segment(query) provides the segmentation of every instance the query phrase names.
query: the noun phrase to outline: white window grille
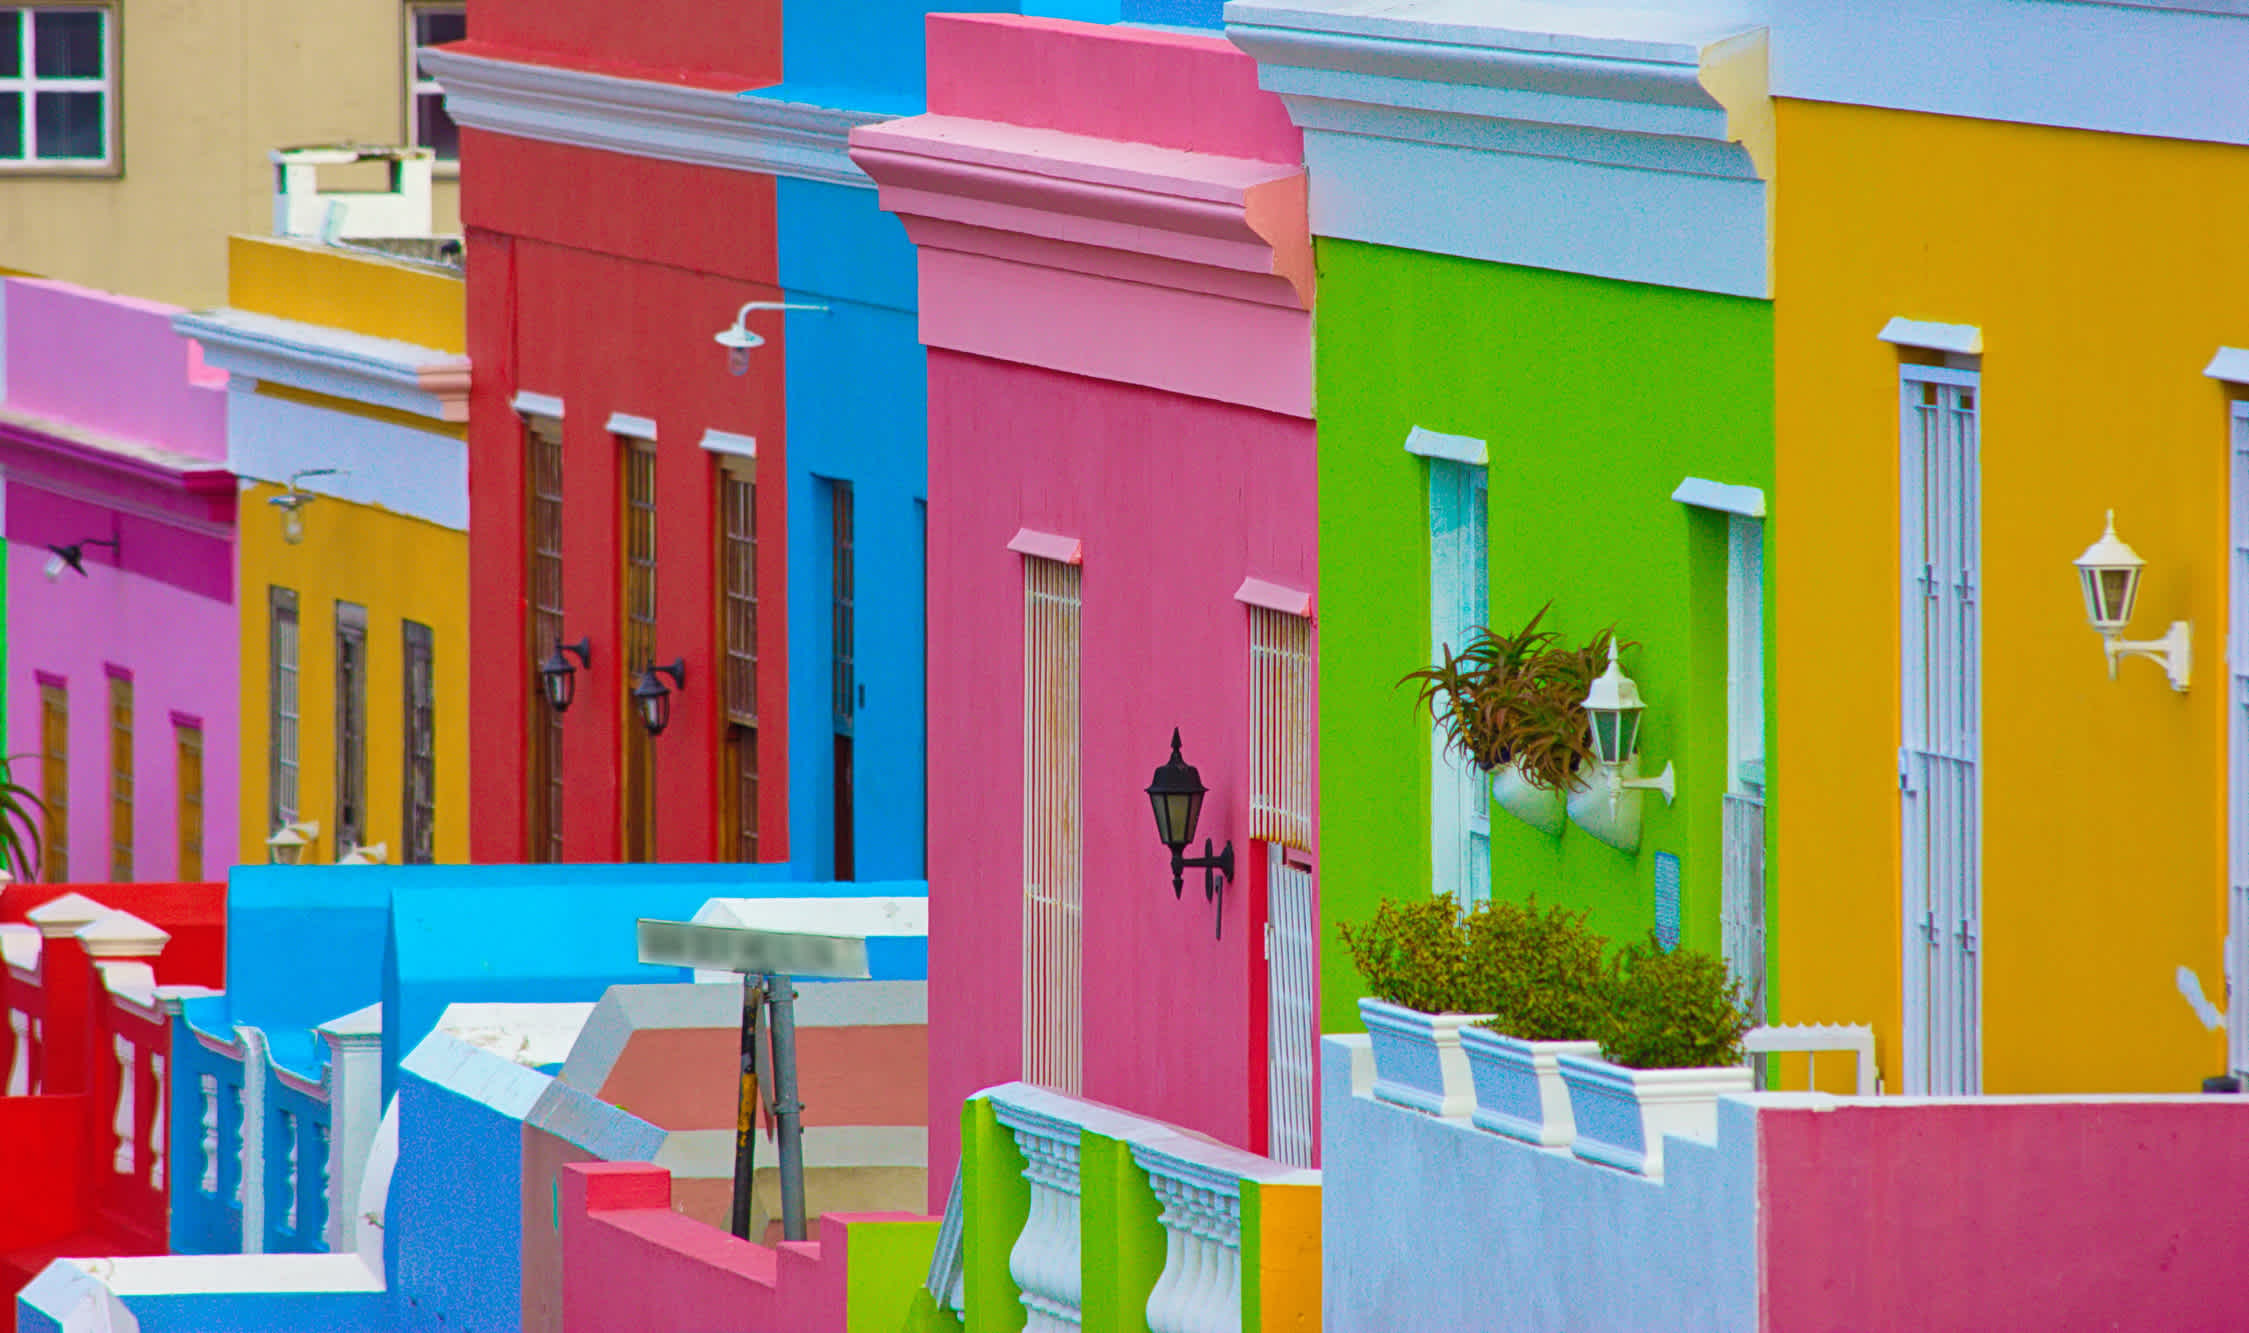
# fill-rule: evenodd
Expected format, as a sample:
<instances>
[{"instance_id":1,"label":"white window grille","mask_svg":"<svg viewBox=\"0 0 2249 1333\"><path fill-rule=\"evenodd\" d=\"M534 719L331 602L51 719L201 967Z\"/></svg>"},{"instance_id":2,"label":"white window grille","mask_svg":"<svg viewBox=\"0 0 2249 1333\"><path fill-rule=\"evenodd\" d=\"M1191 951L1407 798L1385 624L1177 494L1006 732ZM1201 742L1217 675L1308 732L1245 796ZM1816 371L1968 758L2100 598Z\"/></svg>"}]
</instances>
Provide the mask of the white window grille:
<instances>
[{"instance_id":1,"label":"white window grille","mask_svg":"<svg viewBox=\"0 0 2249 1333\"><path fill-rule=\"evenodd\" d=\"M1268 1152L1277 1160L1304 1166L1312 1165L1317 1028L1316 925L1312 874L1305 854L1311 849L1313 728L1311 625L1307 618L1261 607L1250 607L1252 735L1251 792L1252 836L1265 843L1268 902L1265 943L1268 995Z\"/></svg>"},{"instance_id":2,"label":"white window grille","mask_svg":"<svg viewBox=\"0 0 2249 1333\"><path fill-rule=\"evenodd\" d=\"M2228 642L2230 775L2229 845L2230 883L2229 935L2227 953L2229 1065L2236 1074L2249 1074L2249 400L2232 404L2231 533Z\"/></svg>"},{"instance_id":3,"label":"white window grille","mask_svg":"<svg viewBox=\"0 0 2249 1333\"><path fill-rule=\"evenodd\" d=\"M1261 607L1250 607L1250 630L1253 737L1251 808L1252 837L1291 848L1310 850L1312 814L1312 684L1309 619Z\"/></svg>"},{"instance_id":4,"label":"white window grille","mask_svg":"<svg viewBox=\"0 0 2249 1333\"><path fill-rule=\"evenodd\" d=\"M1727 537L1727 623L1728 771L1723 800L1721 914L1723 952L1732 976L1741 981L1753 1015L1762 1020L1765 1013L1765 792L1763 620L1763 523L1756 518L1730 514Z\"/></svg>"},{"instance_id":5,"label":"white window grille","mask_svg":"<svg viewBox=\"0 0 2249 1333\"><path fill-rule=\"evenodd\" d=\"M1429 464L1429 501L1431 661L1440 661L1447 647L1456 654L1465 649L1473 633L1488 622L1488 497L1485 467L1433 458ZM1448 749L1443 728L1433 726L1431 808L1433 892L1451 892L1464 905L1490 899L1490 812L1488 778L1476 765Z\"/></svg>"},{"instance_id":6,"label":"white window grille","mask_svg":"<svg viewBox=\"0 0 2249 1333\"><path fill-rule=\"evenodd\" d=\"M407 7L406 85L408 90L407 143L431 149L438 163L457 164L459 156L459 130L445 107L442 86L420 70L418 56L421 49L466 39L466 6L457 4L417 4Z\"/></svg>"},{"instance_id":7,"label":"white window grille","mask_svg":"<svg viewBox=\"0 0 2249 1333\"><path fill-rule=\"evenodd\" d=\"M0 9L0 171L50 171L113 167L115 163L116 62L115 15L112 6L40 6Z\"/></svg>"},{"instance_id":8,"label":"white window grille","mask_svg":"<svg viewBox=\"0 0 2249 1333\"><path fill-rule=\"evenodd\" d=\"M1082 1059L1082 825L1079 664L1081 603L1080 569L1075 565L1029 556L1024 559L1025 600L1024 769L1024 853L1025 899L1022 996L1024 1080L1073 1095L1080 1090Z\"/></svg>"},{"instance_id":9,"label":"white window grille","mask_svg":"<svg viewBox=\"0 0 2249 1333\"><path fill-rule=\"evenodd\" d=\"M1980 561L1979 375L1972 371L1909 364L1901 368L1901 744L1899 756L1902 849L1905 1092L1914 1095L1960 1095L1980 1092L1980 631L1978 574Z\"/></svg>"},{"instance_id":10,"label":"white window grille","mask_svg":"<svg viewBox=\"0 0 2249 1333\"><path fill-rule=\"evenodd\" d=\"M299 630L298 596L293 589L269 587L269 829L277 831L298 818L300 761Z\"/></svg>"}]
</instances>

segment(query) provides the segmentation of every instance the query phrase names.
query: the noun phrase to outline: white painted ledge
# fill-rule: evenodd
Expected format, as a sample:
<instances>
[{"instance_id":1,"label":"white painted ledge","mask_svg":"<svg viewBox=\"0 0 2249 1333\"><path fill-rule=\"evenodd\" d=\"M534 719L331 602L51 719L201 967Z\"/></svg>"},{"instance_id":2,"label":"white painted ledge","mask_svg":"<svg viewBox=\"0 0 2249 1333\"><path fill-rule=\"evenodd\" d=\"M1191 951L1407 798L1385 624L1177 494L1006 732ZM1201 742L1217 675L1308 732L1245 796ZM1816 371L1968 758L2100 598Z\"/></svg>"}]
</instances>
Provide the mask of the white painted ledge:
<instances>
[{"instance_id":1,"label":"white painted ledge","mask_svg":"<svg viewBox=\"0 0 2249 1333\"><path fill-rule=\"evenodd\" d=\"M611 434L655 443L658 437L655 422L650 418L616 411L608 418L605 429Z\"/></svg>"},{"instance_id":2,"label":"white painted ledge","mask_svg":"<svg viewBox=\"0 0 2249 1333\"><path fill-rule=\"evenodd\" d=\"M1690 506L1752 518L1764 518L1767 513L1766 497L1762 488L1727 484L1702 478L1688 477L1681 482L1670 497L1675 501Z\"/></svg>"},{"instance_id":3,"label":"white painted ledge","mask_svg":"<svg viewBox=\"0 0 2249 1333\"><path fill-rule=\"evenodd\" d=\"M1894 316L1876 336L1882 341L1896 345L1952 354L1981 356L1983 352L1983 336L1979 326L1914 320Z\"/></svg>"},{"instance_id":4,"label":"white painted ledge","mask_svg":"<svg viewBox=\"0 0 2249 1333\"><path fill-rule=\"evenodd\" d=\"M1488 445L1484 439L1436 432L1415 425L1409 432L1404 445L1406 453L1424 457L1476 466L1488 466Z\"/></svg>"},{"instance_id":5,"label":"white painted ledge","mask_svg":"<svg viewBox=\"0 0 2249 1333\"><path fill-rule=\"evenodd\" d=\"M201 343L206 363L237 377L229 388L243 392L261 381L450 422L466 422L472 363L465 356L413 344L240 310L220 309L174 316L174 330Z\"/></svg>"},{"instance_id":6,"label":"white painted ledge","mask_svg":"<svg viewBox=\"0 0 2249 1333\"><path fill-rule=\"evenodd\" d=\"M743 435L712 429L706 429L700 441L700 447L705 451L753 459L757 458L757 442L754 436Z\"/></svg>"},{"instance_id":7,"label":"white painted ledge","mask_svg":"<svg viewBox=\"0 0 2249 1333\"><path fill-rule=\"evenodd\" d=\"M2203 372L2207 377L2231 383L2249 385L2249 349L2229 347L2220 347Z\"/></svg>"},{"instance_id":8,"label":"white painted ledge","mask_svg":"<svg viewBox=\"0 0 2249 1333\"><path fill-rule=\"evenodd\" d=\"M544 417L556 420L564 419L565 402L561 397L527 391L517 391L510 403L518 415Z\"/></svg>"}]
</instances>

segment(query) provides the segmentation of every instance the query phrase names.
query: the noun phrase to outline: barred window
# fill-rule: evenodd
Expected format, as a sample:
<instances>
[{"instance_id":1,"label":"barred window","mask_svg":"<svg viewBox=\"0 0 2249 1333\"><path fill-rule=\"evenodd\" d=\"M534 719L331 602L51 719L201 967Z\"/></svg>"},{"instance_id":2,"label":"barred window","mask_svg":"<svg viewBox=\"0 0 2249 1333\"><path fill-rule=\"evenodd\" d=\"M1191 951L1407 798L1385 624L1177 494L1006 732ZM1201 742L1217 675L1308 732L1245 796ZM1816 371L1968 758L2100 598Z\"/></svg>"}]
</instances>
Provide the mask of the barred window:
<instances>
[{"instance_id":1,"label":"barred window","mask_svg":"<svg viewBox=\"0 0 2249 1333\"><path fill-rule=\"evenodd\" d=\"M434 861L435 805L434 633L429 626L408 620L403 622L403 758L402 863L429 864Z\"/></svg>"},{"instance_id":2,"label":"barred window","mask_svg":"<svg viewBox=\"0 0 2249 1333\"><path fill-rule=\"evenodd\" d=\"M529 659L534 669L534 686L529 698L527 770L528 856L533 862L559 862L562 856L561 716L547 704L535 670L558 646L564 636L561 531L563 459L561 420L532 415L524 419L526 448L529 612Z\"/></svg>"}]
</instances>

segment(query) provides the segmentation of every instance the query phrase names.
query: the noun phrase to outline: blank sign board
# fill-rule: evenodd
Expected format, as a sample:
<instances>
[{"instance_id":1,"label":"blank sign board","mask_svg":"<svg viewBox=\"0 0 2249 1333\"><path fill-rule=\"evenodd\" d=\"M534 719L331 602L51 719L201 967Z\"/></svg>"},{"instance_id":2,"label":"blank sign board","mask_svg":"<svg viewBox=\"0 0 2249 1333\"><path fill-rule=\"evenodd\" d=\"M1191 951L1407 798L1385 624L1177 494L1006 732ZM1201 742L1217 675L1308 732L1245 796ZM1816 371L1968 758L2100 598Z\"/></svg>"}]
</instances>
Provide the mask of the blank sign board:
<instances>
[{"instance_id":1,"label":"blank sign board","mask_svg":"<svg viewBox=\"0 0 2249 1333\"><path fill-rule=\"evenodd\" d=\"M641 963L719 971L769 973L844 980L869 979L865 937L778 931L651 919L638 920L638 956Z\"/></svg>"}]
</instances>

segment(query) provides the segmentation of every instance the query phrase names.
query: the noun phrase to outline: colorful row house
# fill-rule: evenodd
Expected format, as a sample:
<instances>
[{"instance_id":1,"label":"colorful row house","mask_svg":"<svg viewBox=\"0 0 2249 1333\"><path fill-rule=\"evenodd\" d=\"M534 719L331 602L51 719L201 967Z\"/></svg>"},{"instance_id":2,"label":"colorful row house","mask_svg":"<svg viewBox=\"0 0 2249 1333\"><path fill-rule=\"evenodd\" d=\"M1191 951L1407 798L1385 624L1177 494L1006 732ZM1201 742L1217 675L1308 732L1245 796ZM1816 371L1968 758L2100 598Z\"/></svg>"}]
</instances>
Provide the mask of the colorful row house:
<instances>
[{"instance_id":1,"label":"colorful row house","mask_svg":"<svg viewBox=\"0 0 2249 1333\"><path fill-rule=\"evenodd\" d=\"M2249 857L2249 736L2242 671L2249 618L2249 355L2249 283L2229 242L2249 197L2249 99L2238 71L2249 19L2167 5L1853 4L1789 0L1774 16L1773 95L1787 183L1774 204L1777 486L1790 522L1778 530L1775 650L1780 763L1790 776L1776 958L1782 1016L1873 1023L1891 1090L1937 1094L2196 1090L2204 1077L2249 1066L2249 924L2243 888ZM2110 568L2102 607L2081 596L2079 562ZM2144 569L2099 545L2109 520Z\"/></svg>"},{"instance_id":2,"label":"colorful row house","mask_svg":"<svg viewBox=\"0 0 2249 1333\"><path fill-rule=\"evenodd\" d=\"M240 665L240 841L245 860L459 862L468 860L467 745L469 684L466 412L469 386L458 253L429 238L378 249L371 243L238 236L231 241L229 305L176 318L175 327L201 344L205 360L228 371L227 459L243 483L238 579L242 614L230 630Z\"/></svg>"},{"instance_id":3,"label":"colorful row house","mask_svg":"<svg viewBox=\"0 0 2249 1333\"><path fill-rule=\"evenodd\" d=\"M426 54L478 172L464 202L472 267L470 339L480 369L470 439L478 483L471 592L489 698L471 737L478 860L789 861L811 879L921 876L923 372L912 330L911 251L843 150L844 133L877 113L836 108L831 100L919 101L917 31L911 83L875 89L903 64L876 60L851 82L831 23L784 24L779 5L635 26L631 40L590 55L582 39L606 8L503 3L480 12L476 39ZM779 79L800 51L824 101ZM556 179L592 182L577 208L554 207Z\"/></svg>"},{"instance_id":4,"label":"colorful row house","mask_svg":"<svg viewBox=\"0 0 2249 1333\"><path fill-rule=\"evenodd\" d=\"M1311 254L1303 217L1302 142L1277 99L1256 89L1254 65L1216 35L999 15L948 15L929 19L929 114L854 131L851 149L919 249L921 337L929 350L931 491L929 684L931 731L932 1033L932 1161L948 1160L961 1103L978 1089L1013 1079L1106 1102L1299 1163L1311 1160L1314 937L1311 696L1314 531L1310 359ZM1169 864L1141 788L1168 758L1196 766L1208 789L1186 858L1227 848L1224 871Z\"/></svg>"},{"instance_id":5,"label":"colorful row house","mask_svg":"<svg viewBox=\"0 0 2249 1333\"><path fill-rule=\"evenodd\" d=\"M1325 829L1323 924L1362 919L1380 898L1422 891L1567 904L1616 938L1664 937L1723 953L1756 993L1765 974L1765 521L1771 481L1772 317L1766 219L1774 153L1761 31L1708 5L1637 14L1468 15L1460 6L1370 6L1350 0L1271 5L1231 4L1228 31L1303 129L1321 287L1317 347L1319 523L1325 629L1319 688L1324 810L1349 812ZM1648 704L1641 737L1648 779L1668 772L1676 790L1612 789L1639 768L1588 773L1581 797L1495 800L1495 781L1449 748L1400 679L1485 628L1511 633L1534 618L1573 647L1612 629ZM1322 972L1325 1030L1353 1030L1360 980L1339 949Z\"/></svg>"},{"instance_id":6,"label":"colorful row house","mask_svg":"<svg viewBox=\"0 0 2249 1333\"><path fill-rule=\"evenodd\" d=\"M5 349L0 381L0 470L5 473L7 777L39 796L42 881L199 880L233 863L236 845L235 479L227 462L228 378L171 328L176 309L48 281L8 278L4 284Z\"/></svg>"}]
</instances>

